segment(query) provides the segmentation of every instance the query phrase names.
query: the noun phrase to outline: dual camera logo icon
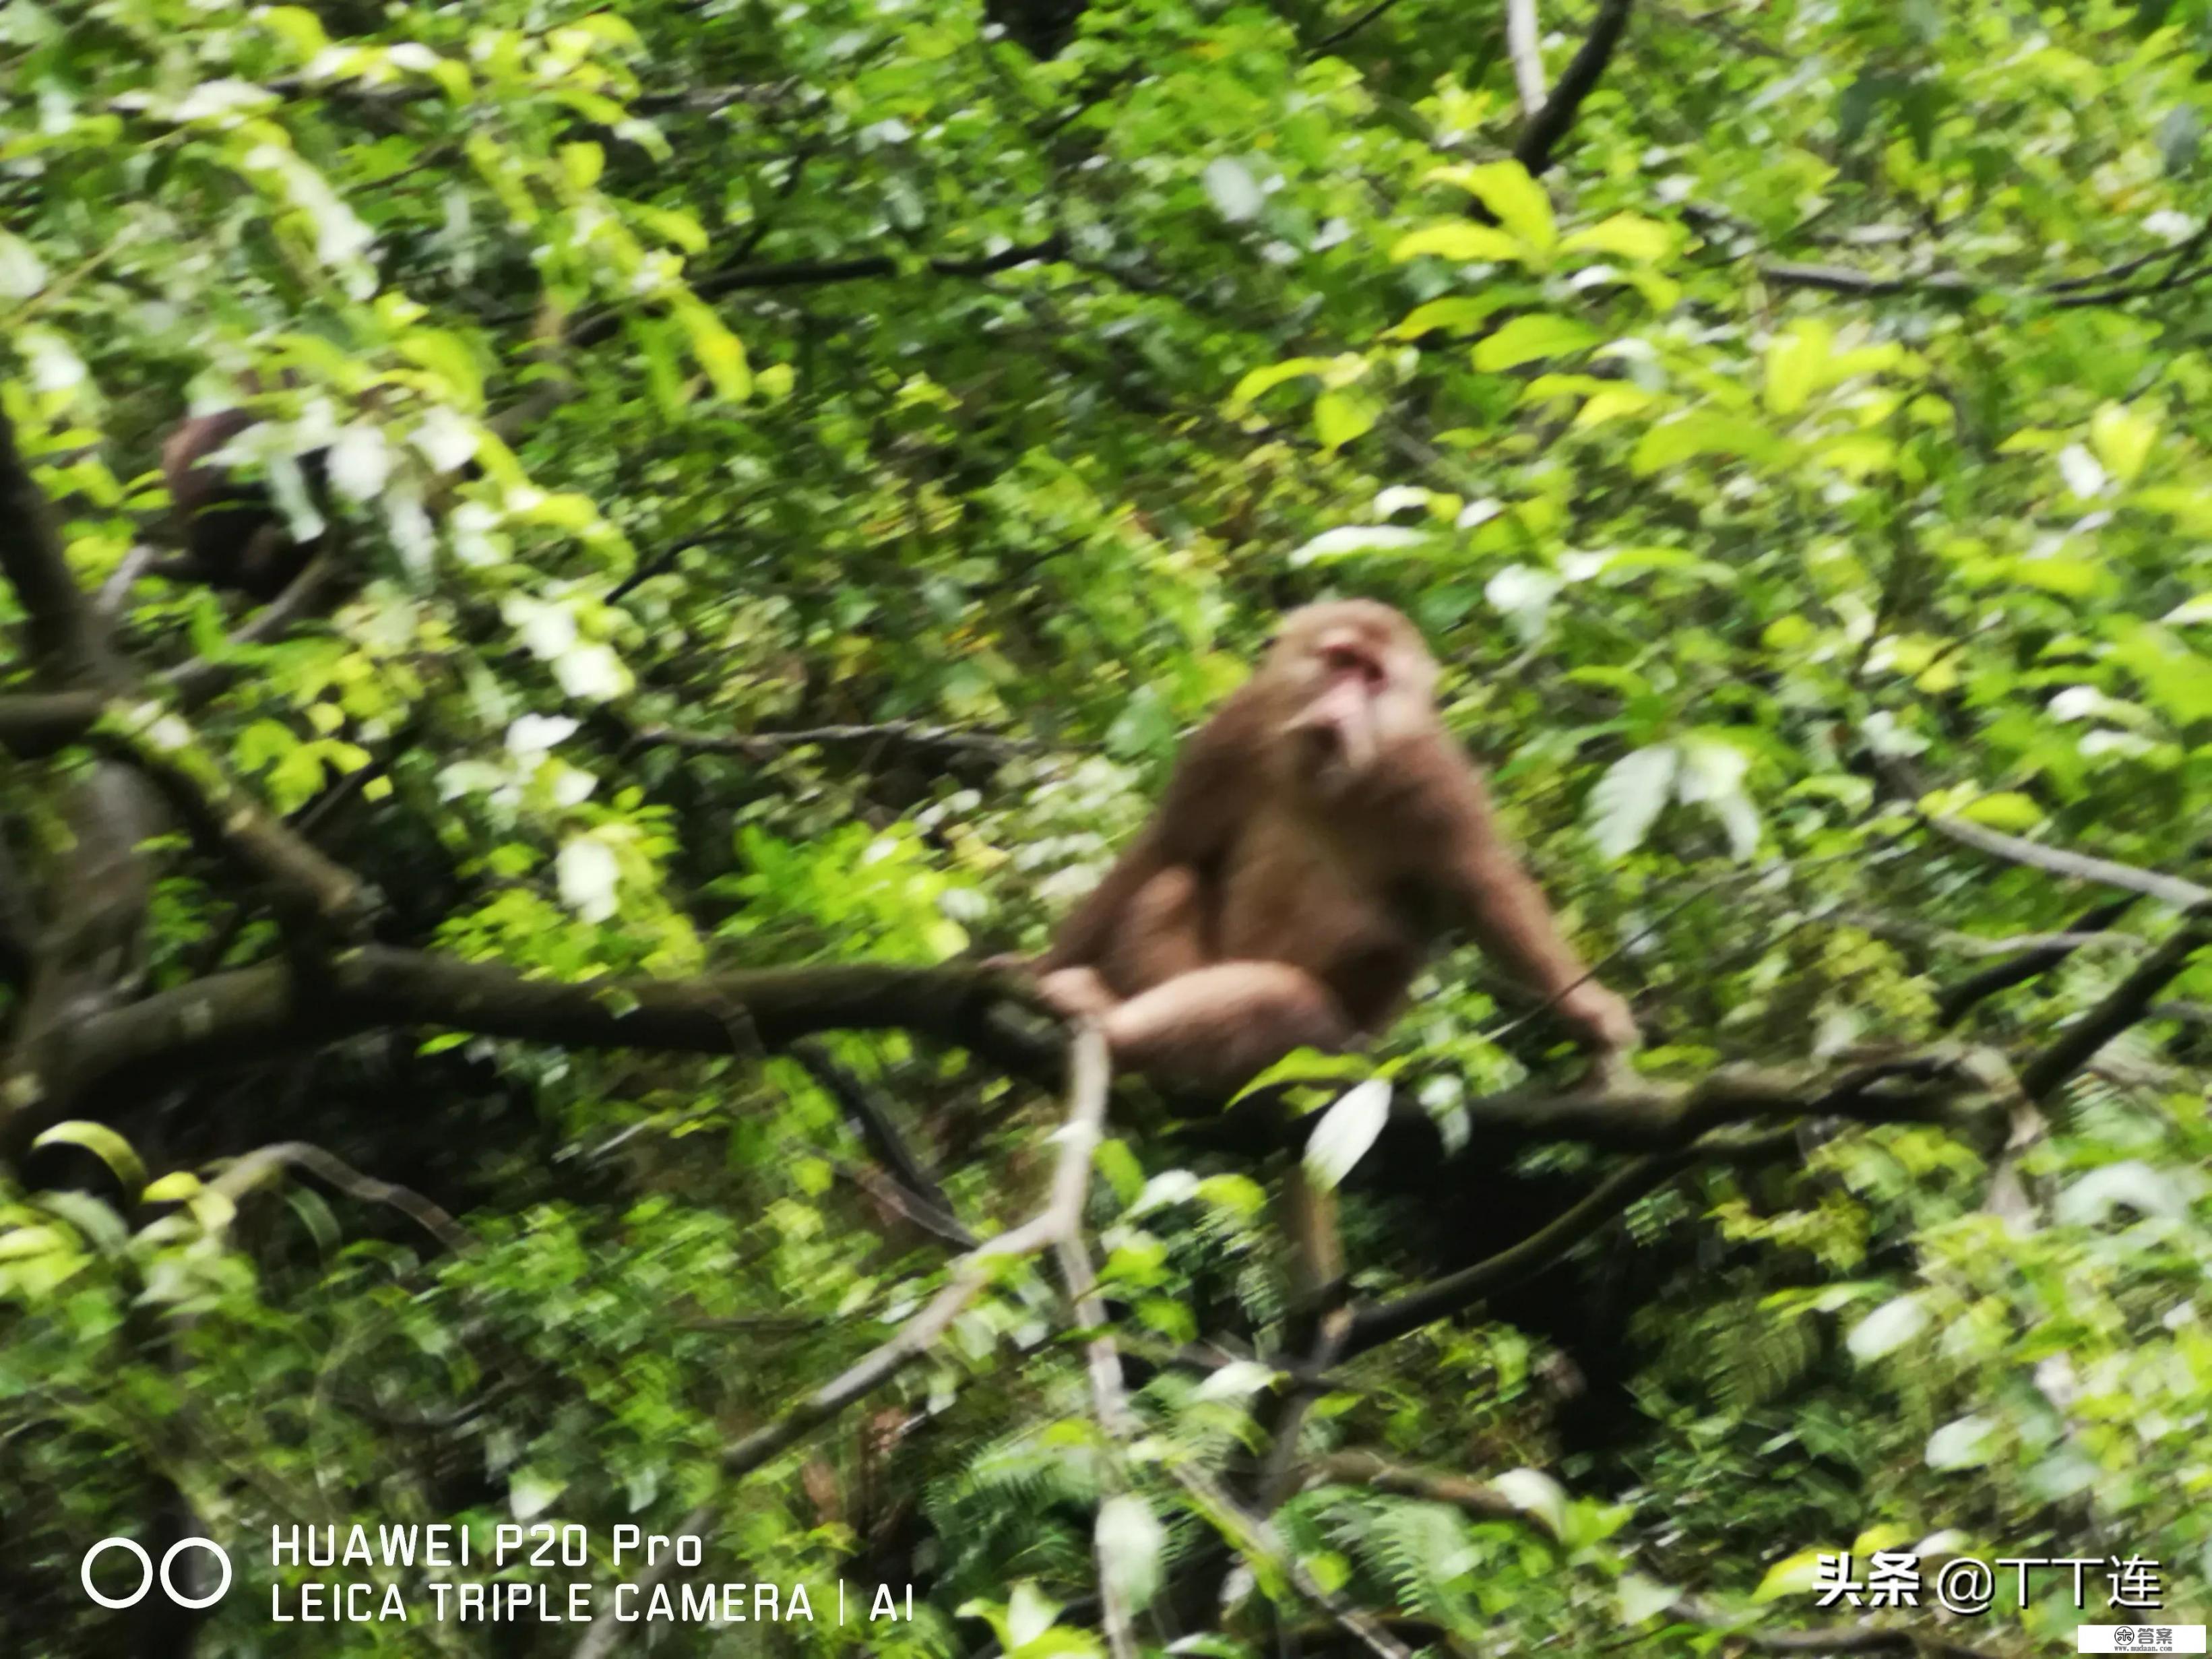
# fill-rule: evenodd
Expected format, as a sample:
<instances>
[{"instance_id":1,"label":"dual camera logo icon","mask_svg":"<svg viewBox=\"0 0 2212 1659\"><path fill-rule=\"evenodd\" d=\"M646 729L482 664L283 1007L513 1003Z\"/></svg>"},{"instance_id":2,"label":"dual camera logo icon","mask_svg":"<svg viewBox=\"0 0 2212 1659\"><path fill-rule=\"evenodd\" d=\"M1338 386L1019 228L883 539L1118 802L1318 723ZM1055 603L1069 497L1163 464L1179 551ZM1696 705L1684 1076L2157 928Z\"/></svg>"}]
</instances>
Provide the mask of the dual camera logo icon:
<instances>
[{"instance_id":1,"label":"dual camera logo icon","mask_svg":"<svg viewBox=\"0 0 2212 1659\"><path fill-rule=\"evenodd\" d=\"M232 1566L225 1550L209 1538L193 1536L177 1540L163 1554L157 1571L146 1549L131 1539L114 1535L93 1545L82 1559L80 1575L82 1588L93 1601L110 1609L125 1609L143 1600L158 1576L162 1589L174 1605L189 1609L204 1609L221 1601L232 1584ZM93 1566L99 1556L112 1549L121 1549L137 1559L143 1579L135 1591L123 1596L110 1596L94 1585ZM196 1598L185 1594L173 1579L173 1570L179 1553L196 1547L211 1553L220 1567L220 1582L210 1594Z\"/></svg>"}]
</instances>

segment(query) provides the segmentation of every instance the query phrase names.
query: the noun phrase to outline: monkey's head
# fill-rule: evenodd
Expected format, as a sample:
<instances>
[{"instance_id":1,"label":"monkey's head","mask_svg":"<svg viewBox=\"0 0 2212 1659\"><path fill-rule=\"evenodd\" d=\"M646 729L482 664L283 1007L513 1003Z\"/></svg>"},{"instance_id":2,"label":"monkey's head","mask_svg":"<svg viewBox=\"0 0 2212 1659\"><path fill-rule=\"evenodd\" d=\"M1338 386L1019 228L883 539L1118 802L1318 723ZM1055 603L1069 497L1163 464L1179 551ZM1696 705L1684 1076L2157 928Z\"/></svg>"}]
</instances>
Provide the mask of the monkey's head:
<instances>
[{"instance_id":1,"label":"monkey's head","mask_svg":"<svg viewBox=\"0 0 2212 1659\"><path fill-rule=\"evenodd\" d=\"M1272 684L1296 781L1326 799L1340 797L1368 779L1388 750L1406 739L1425 736L1433 726L1437 666L1418 630L1402 613L1377 601L1348 600L1311 605L1287 614L1261 672Z\"/></svg>"}]
</instances>

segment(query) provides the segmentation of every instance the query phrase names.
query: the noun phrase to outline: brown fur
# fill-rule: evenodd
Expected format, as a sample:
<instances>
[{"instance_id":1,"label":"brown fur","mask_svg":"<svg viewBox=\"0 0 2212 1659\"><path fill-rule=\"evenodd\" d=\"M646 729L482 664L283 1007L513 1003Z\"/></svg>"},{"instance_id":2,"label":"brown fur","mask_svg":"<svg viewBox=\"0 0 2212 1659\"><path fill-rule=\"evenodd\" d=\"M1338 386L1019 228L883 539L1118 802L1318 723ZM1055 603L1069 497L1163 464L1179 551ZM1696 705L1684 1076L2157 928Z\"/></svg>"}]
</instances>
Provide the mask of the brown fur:
<instances>
[{"instance_id":1,"label":"brown fur","mask_svg":"<svg viewBox=\"0 0 2212 1659\"><path fill-rule=\"evenodd\" d=\"M1498 831L1480 775L1437 720L1433 698L1437 666L1412 623L1389 605L1348 600L1292 611L1261 666L1188 744L1157 812L1038 963L1044 994L1064 1011L1099 1018L1119 1064L1164 1082L1211 1089L1232 1088L1297 1047L1341 1048L1387 1025L1441 930L1461 926L1530 994L1551 1000L1586 1046L1607 1062L1637 1041L1627 1005L1592 980L1560 933L1542 896Z\"/></svg>"}]
</instances>

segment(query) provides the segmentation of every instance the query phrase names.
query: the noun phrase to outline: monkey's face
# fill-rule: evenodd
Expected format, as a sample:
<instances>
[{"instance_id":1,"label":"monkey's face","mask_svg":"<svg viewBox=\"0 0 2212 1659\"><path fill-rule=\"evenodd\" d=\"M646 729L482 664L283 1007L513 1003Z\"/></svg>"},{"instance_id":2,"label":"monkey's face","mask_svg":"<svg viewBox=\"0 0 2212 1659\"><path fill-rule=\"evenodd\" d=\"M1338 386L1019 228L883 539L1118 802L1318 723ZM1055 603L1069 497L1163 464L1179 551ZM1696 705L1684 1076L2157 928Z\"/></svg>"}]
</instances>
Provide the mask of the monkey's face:
<instances>
[{"instance_id":1,"label":"monkey's face","mask_svg":"<svg viewBox=\"0 0 2212 1659\"><path fill-rule=\"evenodd\" d=\"M1291 614L1264 672L1277 678L1285 713L1283 726L1296 780L1324 799L1339 799L1370 778L1394 743L1425 731L1433 715L1434 663L1412 625L1395 610L1371 602L1352 601L1308 607Z\"/></svg>"}]
</instances>

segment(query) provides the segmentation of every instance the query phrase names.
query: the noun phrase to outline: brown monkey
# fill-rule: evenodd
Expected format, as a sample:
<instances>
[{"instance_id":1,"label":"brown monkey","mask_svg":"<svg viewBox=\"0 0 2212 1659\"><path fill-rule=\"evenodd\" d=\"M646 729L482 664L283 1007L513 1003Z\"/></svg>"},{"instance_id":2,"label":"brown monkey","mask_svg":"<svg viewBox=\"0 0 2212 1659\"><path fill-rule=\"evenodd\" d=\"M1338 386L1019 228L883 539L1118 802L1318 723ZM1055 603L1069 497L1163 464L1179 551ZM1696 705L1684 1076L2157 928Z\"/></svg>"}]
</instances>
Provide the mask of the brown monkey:
<instances>
[{"instance_id":1,"label":"brown monkey","mask_svg":"<svg viewBox=\"0 0 2212 1659\"><path fill-rule=\"evenodd\" d=\"M1439 722L1432 697L1438 669L1417 630L1401 613L1377 602L1354 600L1311 605L1290 613L1265 661L1188 744L1156 814L1037 963L1042 994L1063 1012L1098 1018L1118 1063L1161 1082L1215 1091L1235 1087L1298 1046L1340 1048L1388 1024L1438 931L1459 924L1528 991L1547 1000L1608 1069L1638 1036L1627 1004L1590 978L1494 823L1482 779Z\"/></svg>"},{"instance_id":2,"label":"brown monkey","mask_svg":"<svg viewBox=\"0 0 2212 1659\"><path fill-rule=\"evenodd\" d=\"M304 543L295 540L284 515L276 507L265 484L243 480L205 459L252 427L260 417L246 409L233 409L189 417L174 428L163 446L161 467L186 553L176 574L263 600L272 599L291 584L328 538L325 535ZM301 468L318 511L327 511L320 453L302 458Z\"/></svg>"}]
</instances>

